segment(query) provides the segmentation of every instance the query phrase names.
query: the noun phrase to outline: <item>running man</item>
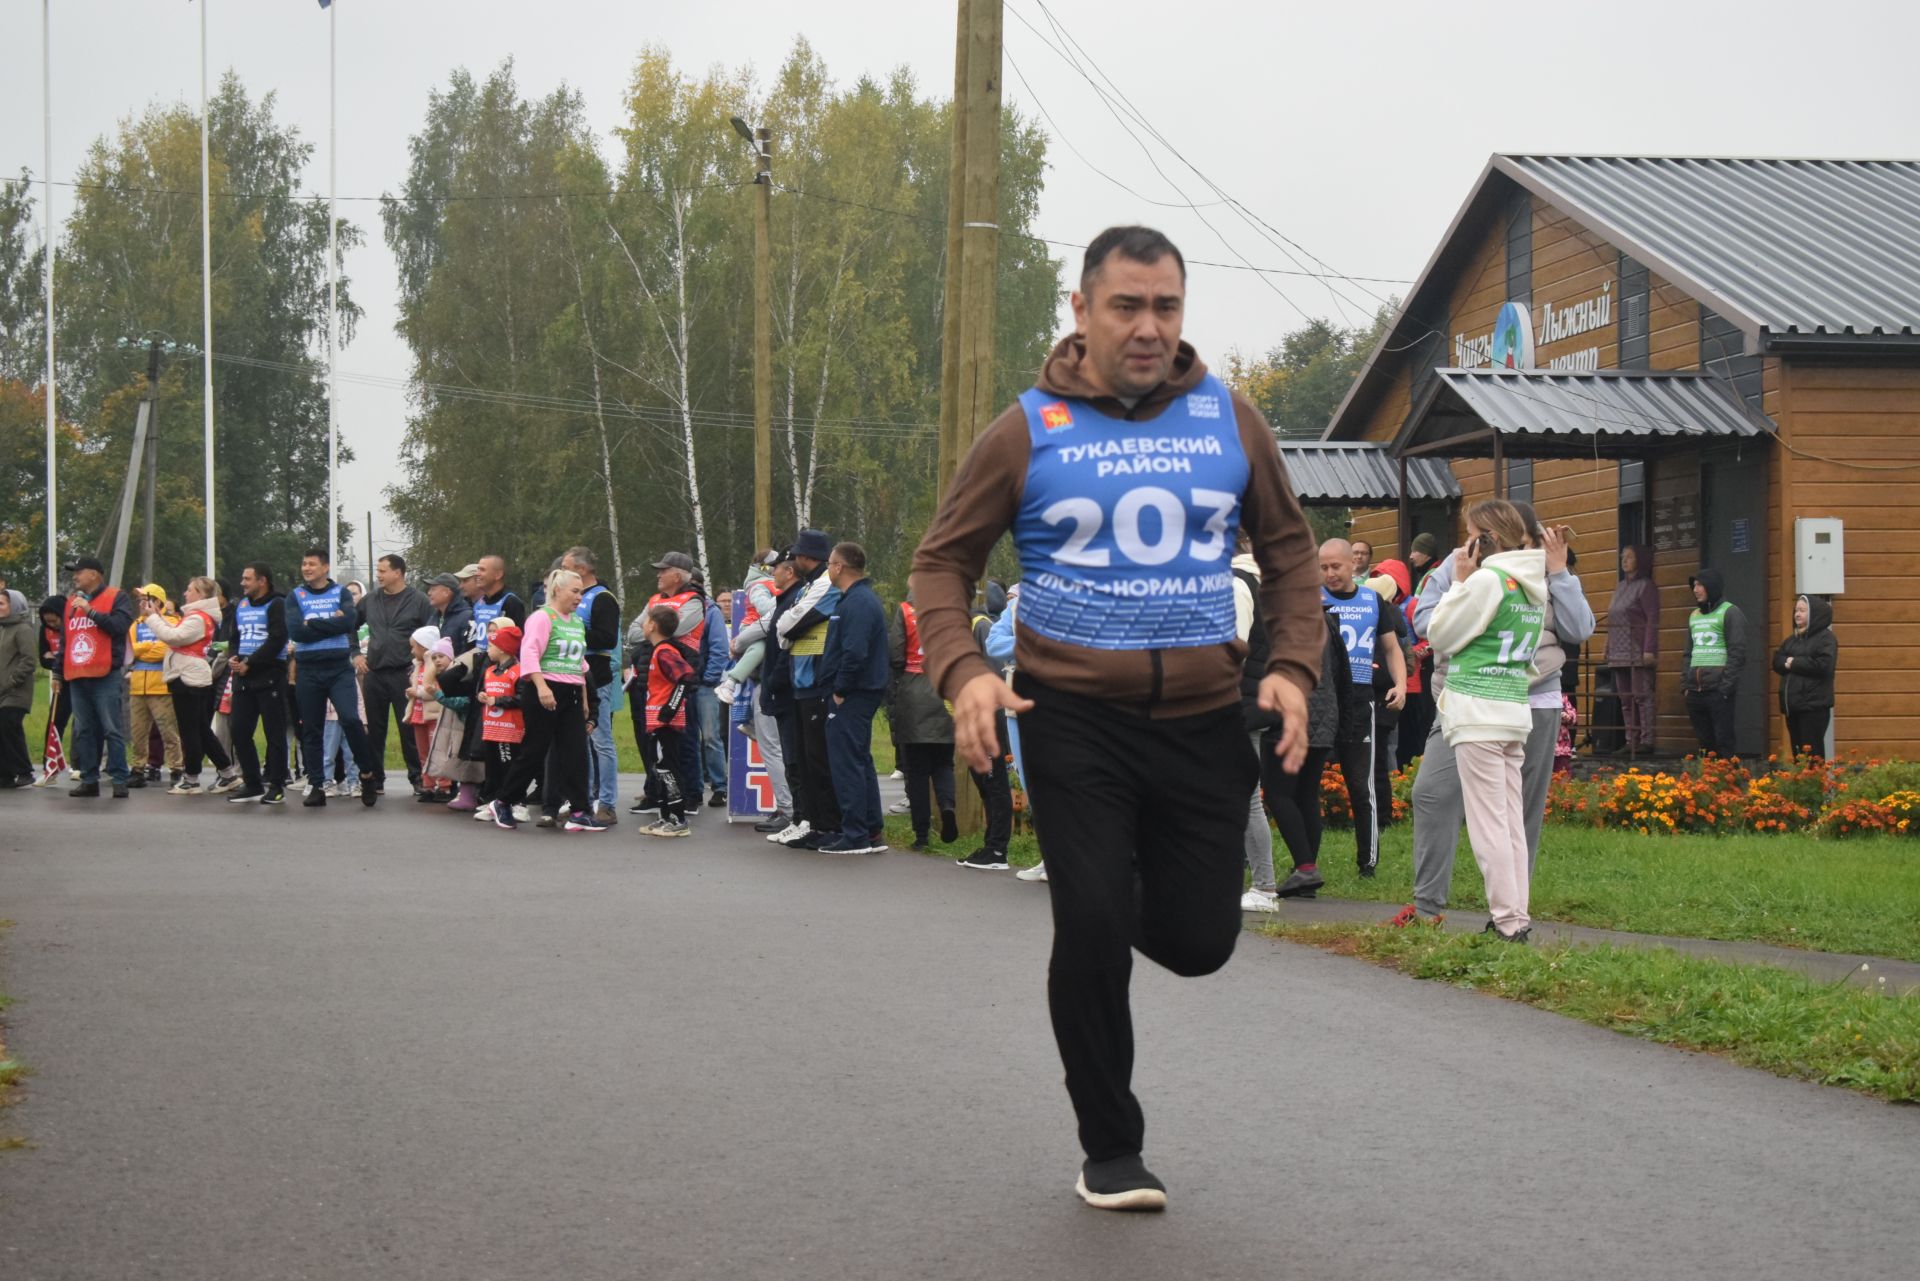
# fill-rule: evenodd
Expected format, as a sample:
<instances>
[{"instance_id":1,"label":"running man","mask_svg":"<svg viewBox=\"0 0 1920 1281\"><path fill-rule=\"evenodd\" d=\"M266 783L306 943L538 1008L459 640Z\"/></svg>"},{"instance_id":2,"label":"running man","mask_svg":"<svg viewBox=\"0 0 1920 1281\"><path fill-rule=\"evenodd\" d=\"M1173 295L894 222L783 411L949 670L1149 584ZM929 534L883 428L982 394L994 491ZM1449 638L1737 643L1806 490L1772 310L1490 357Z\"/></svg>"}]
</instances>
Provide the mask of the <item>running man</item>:
<instances>
[{"instance_id":1,"label":"running man","mask_svg":"<svg viewBox=\"0 0 1920 1281\"><path fill-rule=\"evenodd\" d=\"M1284 768L1297 771L1305 755L1307 694L1316 684L1325 637L1313 540L1261 414L1211 374L1181 337L1186 286L1183 256L1163 234L1140 226L1105 230L1089 247L1073 305L1077 331L1054 348L1035 387L991 424L967 456L915 557L911 582L931 674L954 706L957 754L981 771L997 749L996 714L1018 711L1037 832L1049 877L1055 930L1048 984L1052 1021L1086 1159L1075 1191L1093 1207L1121 1210L1164 1209L1166 1188L1143 1164L1144 1117L1131 1089L1134 1044L1129 995L1133 948L1181 976L1206 975L1226 964L1241 930L1244 825L1259 765L1243 728L1238 697L1246 646L1236 638L1230 561L1240 527L1250 534L1271 648L1257 701L1286 725L1276 748ZM972 640L968 604L995 542L1010 530L1026 573L1016 631L1017 676L1010 689Z\"/></svg>"}]
</instances>

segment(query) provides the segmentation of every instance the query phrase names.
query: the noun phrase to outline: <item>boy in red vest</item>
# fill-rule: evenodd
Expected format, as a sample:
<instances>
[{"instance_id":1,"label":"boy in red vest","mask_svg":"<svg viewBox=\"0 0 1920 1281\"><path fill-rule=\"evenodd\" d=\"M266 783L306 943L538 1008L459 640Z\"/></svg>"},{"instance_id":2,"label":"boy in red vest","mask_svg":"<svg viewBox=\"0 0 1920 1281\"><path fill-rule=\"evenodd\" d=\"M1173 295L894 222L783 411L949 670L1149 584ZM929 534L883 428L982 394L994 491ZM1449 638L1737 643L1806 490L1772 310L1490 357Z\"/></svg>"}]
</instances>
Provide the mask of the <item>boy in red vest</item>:
<instances>
[{"instance_id":1,"label":"boy in red vest","mask_svg":"<svg viewBox=\"0 0 1920 1281\"><path fill-rule=\"evenodd\" d=\"M132 596L106 585L103 565L94 557L83 557L66 567L75 584L66 605L61 675L72 700L74 731L72 764L79 781L68 793L74 797L98 797L103 743L115 799L128 797L128 773L123 713L126 697L125 663L127 638L135 617Z\"/></svg>"},{"instance_id":2,"label":"boy in red vest","mask_svg":"<svg viewBox=\"0 0 1920 1281\"><path fill-rule=\"evenodd\" d=\"M678 646L669 643L679 618L675 608L663 604L651 607L644 618L645 638L652 647L646 683L646 747L652 766L661 774L662 798L660 819L642 831L645 835L683 838L691 833L686 817L687 803L682 758L691 683L697 680L693 666Z\"/></svg>"}]
</instances>

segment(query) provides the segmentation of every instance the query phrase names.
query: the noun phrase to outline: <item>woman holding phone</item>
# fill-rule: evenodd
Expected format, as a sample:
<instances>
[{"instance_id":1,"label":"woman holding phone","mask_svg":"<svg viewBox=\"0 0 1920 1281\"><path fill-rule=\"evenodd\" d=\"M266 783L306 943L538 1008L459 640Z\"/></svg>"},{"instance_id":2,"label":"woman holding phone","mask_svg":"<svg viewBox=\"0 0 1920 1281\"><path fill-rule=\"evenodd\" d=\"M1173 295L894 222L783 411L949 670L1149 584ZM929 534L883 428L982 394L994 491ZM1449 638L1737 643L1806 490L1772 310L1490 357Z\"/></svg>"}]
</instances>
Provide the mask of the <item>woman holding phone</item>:
<instances>
[{"instance_id":1,"label":"woman holding phone","mask_svg":"<svg viewBox=\"0 0 1920 1281\"><path fill-rule=\"evenodd\" d=\"M1530 937L1528 853L1522 779L1525 745L1532 727L1529 697L1534 652L1541 640L1548 594L1545 550L1529 546L1527 522L1511 502L1496 499L1479 502L1467 511L1468 542L1454 557L1454 582L1434 609L1427 636L1435 652L1447 656L1449 676L1437 702L1441 733L1455 754L1470 843L1484 881L1491 917L1487 929L1506 941L1525 943Z\"/></svg>"}]
</instances>

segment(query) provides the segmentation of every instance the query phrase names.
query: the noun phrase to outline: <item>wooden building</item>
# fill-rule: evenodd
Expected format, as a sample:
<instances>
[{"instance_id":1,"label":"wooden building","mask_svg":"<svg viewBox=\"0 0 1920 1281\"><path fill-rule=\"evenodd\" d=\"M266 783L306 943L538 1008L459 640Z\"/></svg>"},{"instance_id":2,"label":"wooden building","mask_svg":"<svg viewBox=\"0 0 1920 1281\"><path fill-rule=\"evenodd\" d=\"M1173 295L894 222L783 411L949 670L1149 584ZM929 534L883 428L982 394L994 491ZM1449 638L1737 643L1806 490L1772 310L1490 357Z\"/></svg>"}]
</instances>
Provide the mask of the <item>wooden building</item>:
<instances>
[{"instance_id":1,"label":"wooden building","mask_svg":"<svg viewBox=\"0 0 1920 1281\"><path fill-rule=\"evenodd\" d=\"M1845 585L1830 595L1841 651L1834 725L1839 748L1920 759L1920 222L1920 162L1496 156L1488 164L1405 303L1329 424L1325 442L1370 442L1390 468L1414 460L1446 459L1461 491L1457 500L1409 482L1398 508L1356 512L1353 533L1373 541L1378 559L1399 554L1416 531L1430 530L1453 547L1461 506L1498 491L1533 502L1543 520L1575 528L1580 574L1603 628L1622 544L1653 545L1663 613L1657 700L1661 750L1692 749L1679 678L1690 573L1714 565L1751 624L1750 657L1736 715L1742 753L1785 750L1770 654L1790 627L1795 594L1831 584L1819 557L1839 542ZM1796 523L1819 516L1840 520L1805 565L1797 556Z\"/></svg>"}]
</instances>

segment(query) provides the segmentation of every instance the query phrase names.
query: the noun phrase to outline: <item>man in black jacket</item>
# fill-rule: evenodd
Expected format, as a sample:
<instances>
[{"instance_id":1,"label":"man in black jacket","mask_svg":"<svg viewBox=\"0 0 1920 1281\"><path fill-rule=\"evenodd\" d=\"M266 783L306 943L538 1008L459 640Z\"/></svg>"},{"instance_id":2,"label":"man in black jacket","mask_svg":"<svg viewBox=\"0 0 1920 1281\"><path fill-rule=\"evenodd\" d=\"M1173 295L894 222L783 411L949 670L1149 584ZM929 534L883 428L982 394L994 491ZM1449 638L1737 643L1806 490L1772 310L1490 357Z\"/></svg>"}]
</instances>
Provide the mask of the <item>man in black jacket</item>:
<instances>
[{"instance_id":1,"label":"man in black jacket","mask_svg":"<svg viewBox=\"0 0 1920 1281\"><path fill-rule=\"evenodd\" d=\"M1724 599L1724 582L1718 570L1703 567L1688 583L1697 608L1687 616L1684 638L1683 688L1687 710L1701 750L1730 759L1737 758L1735 731L1735 702L1747 654L1747 623L1739 607Z\"/></svg>"},{"instance_id":2,"label":"man in black jacket","mask_svg":"<svg viewBox=\"0 0 1920 1281\"><path fill-rule=\"evenodd\" d=\"M360 601L358 624L369 629L365 652L354 659L354 667L360 675L366 710L368 742L375 762L380 763L371 780L363 775L361 785L383 793L387 726L390 715L400 726L400 742L409 780L417 793L421 777L421 763L415 739L404 721L408 706L406 695L411 676L412 654L409 642L414 631L431 623L434 612L428 599L406 582L406 562L400 555L388 554L376 561L376 587Z\"/></svg>"},{"instance_id":3,"label":"man in black jacket","mask_svg":"<svg viewBox=\"0 0 1920 1281\"><path fill-rule=\"evenodd\" d=\"M241 596L223 622L222 637L230 649L230 726L233 755L242 770L242 787L227 797L229 803L282 803L288 770L285 679L288 636L283 599L275 590L271 569L264 563L247 564L240 579ZM264 779L255 738L255 728L263 718L266 726L267 758Z\"/></svg>"},{"instance_id":4,"label":"man in black jacket","mask_svg":"<svg viewBox=\"0 0 1920 1281\"><path fill-rule=\"evenodd\" d=\"M871 751L872 724L886 692L891 673L885 608L866 575L866 555L859 543L843 542L833 547L826 569L841 596L829 621L819 680L821 687L831 692L831 705L826 726L831 777L843 819L839 838L819 846L823 853L885 853L884 818Z\"/></svg>"}]
</instances>

